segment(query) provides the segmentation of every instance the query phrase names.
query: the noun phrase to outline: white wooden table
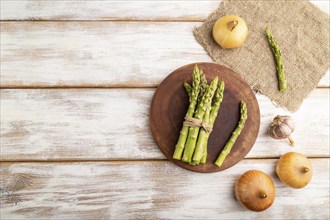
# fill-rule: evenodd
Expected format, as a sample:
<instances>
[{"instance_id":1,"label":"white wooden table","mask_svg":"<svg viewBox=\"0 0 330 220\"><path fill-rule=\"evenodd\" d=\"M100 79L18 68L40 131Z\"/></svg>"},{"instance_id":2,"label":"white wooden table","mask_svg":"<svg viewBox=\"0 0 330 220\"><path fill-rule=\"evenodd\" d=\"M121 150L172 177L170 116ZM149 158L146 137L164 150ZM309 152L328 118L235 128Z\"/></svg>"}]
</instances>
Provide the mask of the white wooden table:
<instances>
[{"instance_id":1,"label":"white wooden table","mask_svg":"<svg viewBox=\"0 0 330 220\"><path fill-rule=\"evenodd\" d=\"M261 126L257 142L243 161L228 170L210 174L203 174L187 171L170 163L158 149L148 128L150 102L157 86L172 70L189 63L212 60L192 36L192 29L200 24L219 5L220 1L103 1L81 0L77 1L45 0L1 0L1 195L1 219L329 219L329 155L329 73L320 83L297 112L292 114L273 105L266 96L257 95L261 113ZM250 169L262 170L273 178L276 188L276 200L272 207L260 214L242 208L234 197L233 186L239 175ZM313 180L306 188L295 190L284 186L276 176L274 167L279 156L289 151L297 151L311 158L314 170ZM291 148L286 141L272 140L265 132L273 117L278 114L289 114L296 120L297 128L293 135L297 147ZM329 11L329 1L312 1L323 11Z\"/></svg>"}]
</instances>

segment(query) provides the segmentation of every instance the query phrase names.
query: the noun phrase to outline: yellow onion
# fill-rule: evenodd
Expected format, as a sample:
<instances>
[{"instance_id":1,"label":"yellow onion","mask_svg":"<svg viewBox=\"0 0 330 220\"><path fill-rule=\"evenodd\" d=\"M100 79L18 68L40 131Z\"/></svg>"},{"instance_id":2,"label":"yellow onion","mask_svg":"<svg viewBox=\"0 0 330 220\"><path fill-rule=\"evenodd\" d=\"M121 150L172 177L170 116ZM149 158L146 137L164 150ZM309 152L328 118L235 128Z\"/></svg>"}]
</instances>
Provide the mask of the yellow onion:
<instances>
[{"instance_id":1,"label":"yellow onion","mask_svg":"<svg viewBox=\"0 0 330 220\"><path fill-rule=\"evenodd\" d=\"M238 47L243 44L243 43L246 39L247 38L248 30L247 26L245 22L241 17L234 15L226 15L228 16L224 16L217 20L213 27L212 33L214 39L221 47L226 48L234 48Z\"/></svg>"},{"instance_id":2,"label":"yellow onion","mask_svg":"<svg viewBox=\"0 0 330 220\"><path fill-rule=\"evenodd\" d=\"M235 185L235 191L236 197L240 203L248 209L254 211L262 211L270 207L273 203L275 199L275 188L272 179L268 175L263 172L256 170L250 170L241 175L237 181Z\"/></svg>"},{"instance_id":3,"label":"yellow onion","mask_svg":"<svg viewBox=\"0 0 330 220\"><path fill-rule=\"evenodd\" d=\"M278 162L276 167L276 171L281 181L285 184L293 188L302 188L306 186L311 180L313 174L312 165L310 161L303 155L299 153L294 152L290 152L281 156Z\"/></svg>"}]
</instances>

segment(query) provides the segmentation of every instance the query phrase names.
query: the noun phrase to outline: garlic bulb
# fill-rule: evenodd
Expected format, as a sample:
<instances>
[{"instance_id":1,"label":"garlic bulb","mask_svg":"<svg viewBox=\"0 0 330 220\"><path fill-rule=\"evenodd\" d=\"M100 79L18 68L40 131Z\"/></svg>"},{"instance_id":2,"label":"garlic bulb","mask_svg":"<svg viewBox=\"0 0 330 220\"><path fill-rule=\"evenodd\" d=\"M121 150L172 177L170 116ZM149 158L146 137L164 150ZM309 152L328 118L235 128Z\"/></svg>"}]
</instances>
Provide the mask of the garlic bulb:
<instances>
[{"instance_id":1,"label":"garlic bulb","mask_svg":"<svg viewBox=\"0 0 330 220\"><path fill-rule=\"evenodd\" d=\"M291 139L291 135L295 128L295 124L291 117L289 116L279 116L279 115L274 118L272 123L270 125L268 132L270 136L276 139L283 139L287 138L289 140L290 144L290 145L294 145L294 142L292 138Z\"/></svg>"},{"instance_id":2,"label":"garlic bulb","mask_svg":"<svg viewBox=\"0 0 330 220\"><path fill-rule=\"evenodd\" d=\"M293 188L301 188L306 186L311 180L313 173L311 162L303 155L299 153L294 152L290 152L281 156L278 162L276 167L276 171L281 181L285 184Z\"/></svg>"},{"instance_id":3,"label":"garlic bulb","mask_svg":"<svg viewBox=\"0 0 330 220\"><path fill-rule=\"evenodd\" d=\"M263 172L256 170L250 170L241 175L237 181L235 185L235 191L236 197L240 203L250 210L255 211L262 211L270 207L273 203L275 199L275 188L272 179L268 175Z\"/></svg>"}]
</instances>

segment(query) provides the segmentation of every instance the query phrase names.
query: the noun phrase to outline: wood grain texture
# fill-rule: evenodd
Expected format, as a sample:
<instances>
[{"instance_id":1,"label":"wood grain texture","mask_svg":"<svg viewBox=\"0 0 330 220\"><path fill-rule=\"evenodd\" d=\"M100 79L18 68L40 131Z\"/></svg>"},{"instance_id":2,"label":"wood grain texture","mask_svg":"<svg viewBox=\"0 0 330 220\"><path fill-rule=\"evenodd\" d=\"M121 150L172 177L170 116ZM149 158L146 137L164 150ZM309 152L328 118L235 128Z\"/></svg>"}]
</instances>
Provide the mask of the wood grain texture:
<instances>
[{"instance_id":1,"label":"wood grain texture","mask_svg":"<svg viewBox=\"0 0 330 220\"><path fill-rule=\"evenodd\" d=\"M4 20L125 20L129 21L133 20L143 20L180 21L184 20L193 21L200 21L206 17L207 15L218 7L221 1L206 1L208 2L193 1L129 1L79 0L74 1L52 0L1 0L1 19Z\"/></svg>"},{"instance_id":2,"label":"wood grain texture","mask_svg":"<svg viewBox=\"0 0 330 220\"><path fill-rule=\"evenodd\" d=\"M1 79L0 86L5 87L103 87L155 87L172 71L184 65L195 62L212 62L212 60L194 38L192 32L193 28L202 24L197 22L89 22L1 22ZM326 87L330 86L329 76L320 81L320 86Z\"/></svg>"},{"instance_id":3,"label":"wood grain texture","mask_svg":"<svg viewBox=\"0 0 330 220\"><path fill-rule=\"evenodd\" d=\"M3 22L1 28L1 86L118 86L130 87L143 86L156 86L170 71L195 60L212 61L195 40L191 32L195 23L157 23L94 22ZM196 50L191 50L193 45Z\"/></svg>"},{"instance_id":4,"label":"wood grain texture","mask_svg":"<svg viewBox=\"0 0 330 220\"><path fill-rule=\"evenodd\" d=\"M149 113L152 96L156 90L153 89L24 89L2 89L1 94L1 160L5 161L38 160L81 160L154 159L164 159L163 154L158 149L151 135L149 124ZM274 105L264 95L257 95L261 116L261 124L257 142L247 156L249 158L269 158L278 157L284 153L291 150L300 152L308 156L317 157L329 157L329 102L330 98L328 89L316 89L305 101L302 106L294 115ZM295 147L289 147L287 140L276 140L269 137L266 133L268 126L277 114L291 114L296 122L296 130L292 136L296 143Z\"/></svg>"},{"instance_id":5,"label":"wood grain texture","mask_svg":"<svg viewBox=\"0 0 330 220\"><path fill-rule=\"evenodd\" d=\"M275 114L291 114L273 105L265 96L257 95L262 114L260 132L256 144L246 158L275 158L288 151L297 151L311 157L326 157L322 159L312 159L315 174L310 185L300 190L293 190L280 183L274 172L276 159L247 159L228 170L220 173L204 175L183 170L167 161L77 162L60 162L62 161L166 159L156 146L149 130L149 108L154 89L16 89L22 87L155 87L173 70L188 63L212 60L192 36L192 29L197 26L219 5L220 1L155 1L59 0L0 0L0 20L11 20L1 23L0 68L1 86L15 89L0 89L0 161L30 161L26 163L0 162L0 219L207 219L329 219L329 122L329 89L316 89L306 100L298 112L293 115L297 123L297 129L293 135L297 147L292 148L284 141L273 140L264 133ZM265 212L255 213L243 209L235 199L233 193L235 179L249 169L259 169L271 175L275 182L277 197L273 206ZM329 12L328 1L316 1L317 5L324 11ZM328 88L330 84L328 73L318 86ZM59 162L33 163L38 160ZM48 20L52 22L42 22L37 20Z\"/></svg>"},{"instance_id":6,"label":"wood grain texture","mask_svg":"<svg viewBox=\"0 0 330 220\"><path fill-rule=\"evenodd\" d=\"M153 162L146 162L76 163L9 163L1 164L2 177L0 186L8 191L11 197L19 201L16 206L5 193L1 193L1 219L140 219L329 219L329 159L311 159L314 175L309 185L305 188L297 190L284 186L279 180L275 173L276 160L270 160L243 160L234 167L219 173L209 174L194 173L178 167L167 161ZM241 174L252 169L259 169L272 177L276 188L276 198L274 204L267 210L259 213L248 211L237 202L234 195L234 183Z\"/></svg>"},{"instance_id":7,"label":"wood grain texture","mask_svg":"<svg viewBox=\"0 0 330 220\"><path fill-rule=\"evenodd\" d=\"M150 112L150 127L155 141L163 154L172 162L186 169L203 173L217 172L228 168L234 165L240 161L246 156L253 146L259 133L260 119L260 115L259 106L255 94L245 80L239 75L227 67L212 63L198 63L186 65L180 68L171 73L160 85L157 89L151 103ZM208 142L208 146L207 150L208 156L205 164L200 166L193 166L172 158L179 138L183 120L187 112L189 101L186 90L182 87L182 82L189 82L191 86L192 73L196 64L205 75L206 79L209 83L217 76L219 80L223 80L225 84L225 89L218 116L215 121L213 128L215 132L211 132ZM247 119L244 125L244 128L235 142L230 154L226 158L223 164L219 167L214 164L222 150L231 136L233 131L235 130L240 119L240 104L242 100L246 103L247 113Z\"/></svg>"},{"instance_id":8,"label":"wood grain texture","mask_svg":"<svg viewBox=\"0 0 330 220\"><path fill-rule=\"evenodd\" d=\"M221 0L216 1L212 0L204 1L146 1L116 1L94 0L65 0L67 1L59 0L1 0L1 14L0 18L3 20L128 20L144 20L179 21L202 21L214 10L220 5ZM318 0L316 1L310 1L313 3L323 11L329 12L329 4L323 0Z\"/></svg>"}]
</instances>

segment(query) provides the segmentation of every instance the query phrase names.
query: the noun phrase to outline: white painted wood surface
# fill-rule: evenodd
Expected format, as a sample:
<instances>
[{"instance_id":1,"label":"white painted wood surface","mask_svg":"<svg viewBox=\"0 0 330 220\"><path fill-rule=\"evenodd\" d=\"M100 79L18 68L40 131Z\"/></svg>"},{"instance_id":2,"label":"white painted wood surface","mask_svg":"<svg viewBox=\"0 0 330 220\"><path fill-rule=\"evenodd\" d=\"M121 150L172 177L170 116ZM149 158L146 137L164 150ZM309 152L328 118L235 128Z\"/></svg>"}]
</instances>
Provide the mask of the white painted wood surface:
<instances>
[{"instance_id":1,"label":"white painted wood surface","mask_svg":"<svg viewBox=\"0 0 330 220\"><path fill-rule=\"evenodd\" d=\"M201 22L98 22L27 22L1 22L1 87L29 87L33 86L42 87L91 87L95 86L110 87L155 87L170 73L179 67L194 62L213 62L204 49L196 41L192 33L193 27L200 26ZM329 75L320 82L320 86L329 86Z\"/></svg>"},{"instance_id":2,"label":"white painted wood surface","mask_svg":"<svg viewBox=\"0 0 330 220\"><path fill-rule=\"evenodd\" d=\"M149 109L155 89L58 89L44 90L29 89L17 90L10 89L1 91L1 135L2 160L12 161L33 160L86 160L91 159L96 160L117 159L164 159L163 155L156 147L149 128ZM247 156L249 158L271 158L278 157L284 153L291 150L297 151L311 157L329 157L329 109L329 89L317 89L305 101L300 109L294 115L272 105L267 97L262 95L257 96L260 107L261 117L261 124L259 136L255 145ZM297 144L293 149L286 140L276 140L269 137L266 132L269 124L277 114L287 114L292 115L298 127L292 136ZM316 114L315 106L319 107Z\"/></svg>"},{"instance_id":3,"label":"white painted wood surface","mask_svg":"<svg viewBox=\"0 0 330 220\"><path fill-rule=\"evenodd\" d=\"M212 0L194 1L190 0L184 1L163 0L133 1L121 0L123 1L103 0L44 0L1 0L1 20L127 20L149 20L172 21L201 21L206 18L209 14L219 6L221 1ZM310 1L325 12L329 12L329 5L327 0L314 0Z\"/></svg>"},{"instance_id":4,"label":"white painted wood surface","mask_svg":"<svg viewBox=\"0 0 330 220\"><path fill-rule=\"evenodd\" d=\"M300 109L293 114L274 106L265 96L257 95L261 113L261 124L259 136L255 145L245 159L235 166L225 171L212 174L199 174L184 170L167 161L155 145L149 130L148 117L151 99L156 87L173 70L190 62L213 61L195 40L191 30L200 24L219 5L221 1L176 1L44 0L0 0L1 37L0 54L1 58L0 73L0 219L247 219L330 219L329 182L329 101L330 82L329 73L321 81L318 87L305 101ZM269 209L260 213L250 212L241 207L234 197L233 188L238 176L249 169L258 169L270 174L275 183L277 195L274 205ZM275 175L276 158L288 151L298 151L312 158L314 176L310 185L303 189L295 190L284 186ZM297 147L292 148L284 141L273 140L265 134L268 125L276 114L291 114L298 125L293 135ZM321 1L311 1L322 10L329 13L329 2ZM90 87L108 87L95 89Z\"/></svg>"},{"instance_id":5,"label":"white painted wood surface","mask_svg":"<svg viewBox=\"0 0 330 220\"><path fill-rule=\"evenodd\" d=\"M192 33L192 28L200 23L172 22L129 22L97 22L2 22L1 30L2 34L1 45L1 86L93 86L130 87L157 86L170 72L183 65L198 61L212 61L204 50L196 41Z\"/></svg>"},{"instance_id":6,"label":"white painted wood surface","mask_svg":"<svg viewBox=\"0 0 330 220\"><path fill-rule=\"evenodd\" d=\"M58 0L32 0L10 0L4 1L2 0L1 19L4 20L126 20L170 20L174 21L179 20L187 20L191 21L198 20L202 20L206 15L219 6L220 1L177 1L173 3L173 1L107 1L101 0L97 1L91 0L74 1L70 0L66 1Z\"/></svg>"},{"instance_id":7,"label":"white painted wood surface","mask_svg":"<svg viewBox=\"0 0 330 220\"><path fill-rule=\"evenodd\" d=\"M17 205L13 204L12 200L4 197L2 201L1 219L95 219L314 219L329 219L329 176L328 167L330 162L326 159L312 159L314 174L311 183L302 189L292 189L283 185L275 174L274 169L277 160L269 160L244 160L233 168L219 173L207 174L194 173L180 168L167 161L151 162L68 163L38 163L2 164L1 171L3 175L2 185L11 193L11 197L19 201ZM276 198L274 203L269 209L260 213L249 211L242 207L235 198L234 191L234 184L239 176L250 169L258 169L270 175L276 187Z\"/></svg>"}]
</instances>

